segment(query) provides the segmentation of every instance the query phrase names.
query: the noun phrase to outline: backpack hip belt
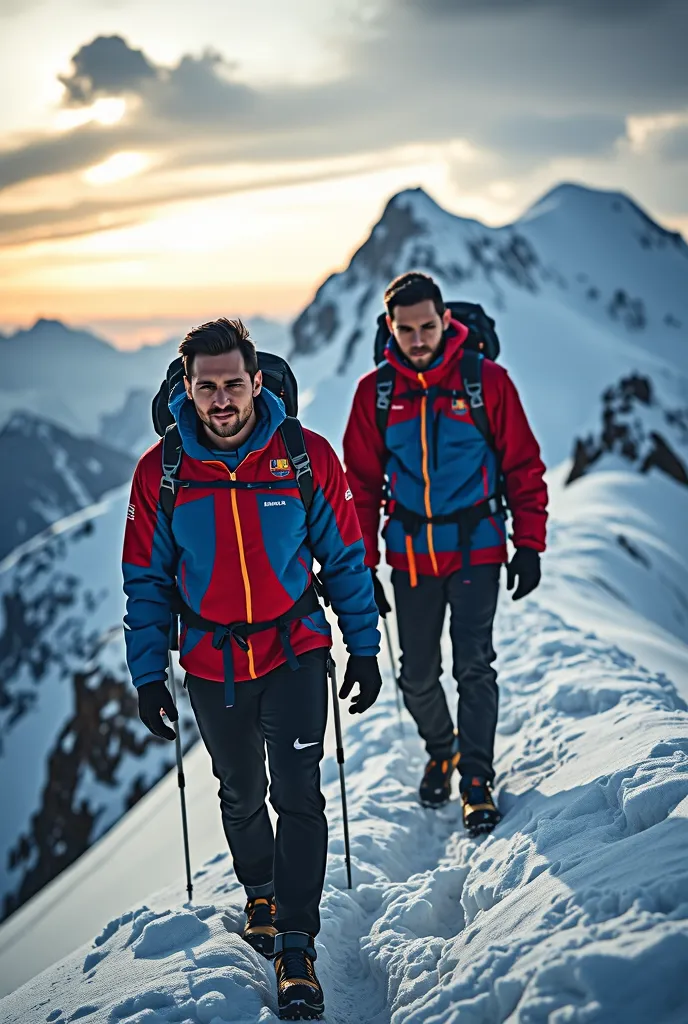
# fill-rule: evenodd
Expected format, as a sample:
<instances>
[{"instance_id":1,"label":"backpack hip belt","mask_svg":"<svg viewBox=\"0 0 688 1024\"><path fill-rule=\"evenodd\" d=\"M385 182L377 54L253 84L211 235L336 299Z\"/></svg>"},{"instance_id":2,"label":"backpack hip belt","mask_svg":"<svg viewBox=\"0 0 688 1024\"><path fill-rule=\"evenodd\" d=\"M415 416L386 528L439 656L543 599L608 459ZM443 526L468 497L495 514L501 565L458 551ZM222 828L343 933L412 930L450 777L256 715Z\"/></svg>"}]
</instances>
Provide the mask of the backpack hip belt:
<instances>
[{"instance_id":1,"label":"backpack hip belt","mask_svg":"<svg viewBox=\"0 0 688 1024\"><path fill-rule=\"evenodd\" d=\"M321 606L315 586L312 583L288 611L271 620L259 622L235 622L228 624L221 624L205 618L186 605L180 597L177 610L186 627L213 634L212 646L223 653L225 701L226 707L233 707L235 699L235 686L232 647L231 640L244 652L249 651L248 636L277 627L287 663L292 670L298 670L299 663L291 644L289 627L292 622L302 619L319 610Z\"/></svg>"},{"instance_id":2,"label":"backpack hip belt","mask_svg":"<svg viewBox=\"0 0 688 1024\"><path fill-rule=\"evenodd\" d=\"M424 524L432 526L454 524L458 525L459 547L462 556L461 569L461 577L467 580L469 573L472 535L480 522L504 511L503 499L498 495L493 495L476 504L459 509L451 513L429 516L413 511L394 499L389 516L390 520L395 519L401 522L404 532L409 541L406 546L412 551L412 542Z\"/></svg>"}]
</instances>

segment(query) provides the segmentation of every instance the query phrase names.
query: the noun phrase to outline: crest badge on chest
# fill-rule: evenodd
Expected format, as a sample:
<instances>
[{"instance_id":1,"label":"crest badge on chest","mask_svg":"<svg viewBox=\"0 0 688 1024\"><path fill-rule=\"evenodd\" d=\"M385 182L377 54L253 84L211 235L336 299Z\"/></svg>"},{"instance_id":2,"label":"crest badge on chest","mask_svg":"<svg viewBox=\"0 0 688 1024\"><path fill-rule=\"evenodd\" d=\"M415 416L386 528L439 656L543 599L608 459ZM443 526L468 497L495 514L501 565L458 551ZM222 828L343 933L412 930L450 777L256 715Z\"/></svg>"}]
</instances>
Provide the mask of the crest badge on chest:
<instances>
[{"instance_id":1,"label":"crest badge on chest","mask_svg":"<svg viewBox=\"0 0 688 1024\"><path fill-rule=\"evenodd\" d=\"M270 471L272 475L278 478L284 478L290 476L291 470L289 460L285 458L270 459Z\"/></svg>"},{"instance_id":2,"label":"crest badge on chest","mask_svg":"<svg viewBox=\"0 0 688 1024\"><path fill-rule=\"evenodd\" d=\"M465 415L468 411L468 404L464 398L454 397L452 400L452 412L458 416Z\"/></svg>"}]
</instances>

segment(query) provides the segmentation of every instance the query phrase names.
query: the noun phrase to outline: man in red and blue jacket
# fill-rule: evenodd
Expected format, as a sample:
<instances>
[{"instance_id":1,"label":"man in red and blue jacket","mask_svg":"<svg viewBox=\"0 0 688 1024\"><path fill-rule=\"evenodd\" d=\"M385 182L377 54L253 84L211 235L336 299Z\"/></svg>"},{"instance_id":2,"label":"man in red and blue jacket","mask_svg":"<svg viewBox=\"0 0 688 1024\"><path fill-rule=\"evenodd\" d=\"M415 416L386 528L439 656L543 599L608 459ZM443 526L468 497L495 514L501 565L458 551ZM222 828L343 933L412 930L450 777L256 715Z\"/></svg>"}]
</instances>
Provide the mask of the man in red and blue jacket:
<instances>
[{"instance_id":1,"label":"man in red and blue jacket","mask_svg":"<svg viewBox=\"0 0 688 1024\"><path fill-rule=\"evenodd\" d=\"M383 533L392 576L402 656L399 682L407 708L415 720L429 756L419 791L422 804L435 808L449 800L451 775L459 767L465 826L472 832L491 830L500 818L491 794L498 701L492 634L501 565L507 561L507 538L502 496L506 497L513 520L514 557L508 567L507 584L518 600L540 583L540 552L544 551L547 495L539 449L511 379L502 367L480 356L482 395L493 444L476 425L462 375L462 345L469 331L446 310L437 284L428 276L414 271L395 279L384 294L390 338L384 358L393 368L390 393L378 393L378 369L360 379L344 438L345 463L365 541L367 565L373 570L376 598L382 616L391 610L375 570L379 562L378 533L383 502L387 516ZM440 642L447 606L451 612L450 628L459 701L456 733L440 682L441 666ZM378 426L376 403L384 399L389 409L384 437Z\"/></svg>"},{"instance_id":2,"label":"man in red and blue jacket","mask_svg":"<svg viewBox=\"0 0 688 1024\"><path fill-rule=\"evenodd\" d=\"M380 690L378 615L355 507L341 464L327 441L315 432L303 431L313 476L313 499L307 511L280 430L286 415L283 403L263 386L255 347L241 321L218 320L191 331L180 346L185 368L184 388L169 401L184 451L177 472L177 495L170 520L160 501L163 441L144 453L135 471L124 541L125 632L128 664L138 693L141 718L155 735L175 739L160 717L178 718L166 681L171 616L181 609L180 657L193 710L219 782L222 817L237 876L248 896L245 938L261 952L276 953L280 1013L289 1014L291 1004L319 1013L324 1000L312 967L326 857L327 829L319 772L327 715L327 659L332 633L312 587L314 557L350 654L340 696L345 697L359 684L350 711L362 712L372 705ZM270 798L279 820L275 841L266 806L265 746L270 768Z\"/></svg>"}]
</instances>

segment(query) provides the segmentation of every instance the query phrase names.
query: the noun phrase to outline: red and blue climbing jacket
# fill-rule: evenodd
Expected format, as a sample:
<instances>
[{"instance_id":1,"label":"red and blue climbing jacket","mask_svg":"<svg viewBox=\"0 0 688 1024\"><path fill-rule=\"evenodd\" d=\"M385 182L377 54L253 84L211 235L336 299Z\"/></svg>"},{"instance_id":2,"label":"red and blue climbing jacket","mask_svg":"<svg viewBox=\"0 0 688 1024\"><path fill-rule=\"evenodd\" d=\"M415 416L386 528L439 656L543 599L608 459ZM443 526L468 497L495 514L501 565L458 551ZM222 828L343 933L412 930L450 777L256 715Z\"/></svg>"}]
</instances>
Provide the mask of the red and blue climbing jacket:
<instances>
[{"instance_id":1,"label":"red and blue climbing jacket","mask_svg":"<svg viewBox=\"0 0 688 1024\"><path fill-rule=\"evenodd\" d=\"M481 356L482 396L494 445L475 424L461 374L462 345L468 333L464 325L452 320L442 354L422 373L405 361L392 338L384 355L395 371L384 438L376 424L377 368L359 380L344 438L344 460L364 538L367 564L373 569L379 563L378 534L383 503L386 516L383 530L388 564L409 573L414 586L418 575L446 576L475 564L504 563L507 559L504 497L513 518L513 545L545 550L547 491L543 476L545 467L513 382L501 366Z\"/></svg>"},{"instance_id":2,"label":"red and blue climbing jacket","mask_svg":"<svg viewBox=\"0 0 688 1024\"><path fill-rule=\"evenodd\" d=\"M135 686L166 678L172 612L181 604L180 663L191 674L224 683L228 694L236 681L255 679L311 649L331 646L331 631L321 606L313 599L313 558L321 565L320 574L350 653L371 656L379 652L378 618L370 573L364 564L364 546L352 496L340 462L328 442L318 434L303 430L313 474L314 496L307 514L279 428L286 416L281 401L264 389L256 400L257 425L246 443L235 451L208 450L199 439L199 423L193 403L182 393L170 403L184 449L178 473L179 485L171 521L165 514L159 500L162 471L162 440L142 455L134 474L124 540L123 567L126 612L124 623L128 666ZM229 629L232 624L242 624L243 633Z\"/></svg>"}]
</instances>

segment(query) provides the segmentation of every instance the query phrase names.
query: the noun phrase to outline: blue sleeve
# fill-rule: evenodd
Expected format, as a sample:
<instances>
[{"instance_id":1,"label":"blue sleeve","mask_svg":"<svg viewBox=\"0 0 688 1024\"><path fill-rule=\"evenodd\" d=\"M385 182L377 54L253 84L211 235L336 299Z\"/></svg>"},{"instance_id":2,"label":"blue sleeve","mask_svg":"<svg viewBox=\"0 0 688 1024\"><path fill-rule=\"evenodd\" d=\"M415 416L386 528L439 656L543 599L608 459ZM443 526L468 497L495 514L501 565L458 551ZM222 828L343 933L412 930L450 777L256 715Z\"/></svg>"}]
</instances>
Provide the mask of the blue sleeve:
<instances>
[{"instance_id":1,"label":"blue sleeve","mask_svg":"<svg viewBox=\"0 0 688 1024\"><path fill-rule=\"evenodd\" d=\"M176 586L177 553L169 521L159 507L157 491L153 495L144 477L145 466L139 462L133 481L124 540L123 569L124 591L126 595L126 611L124 623L127 662L135 687L154 681L167 679L168 657L171 619Z\"/></svg>"}]
</instances>

